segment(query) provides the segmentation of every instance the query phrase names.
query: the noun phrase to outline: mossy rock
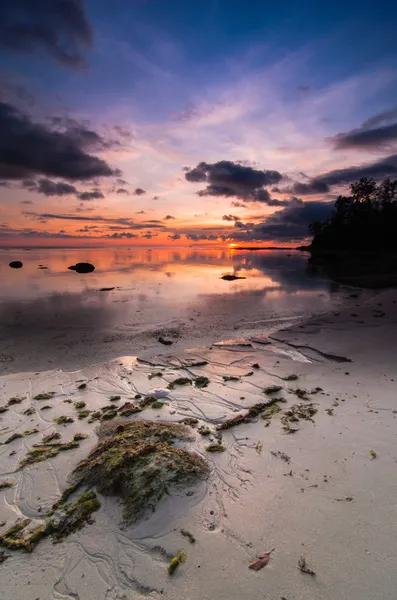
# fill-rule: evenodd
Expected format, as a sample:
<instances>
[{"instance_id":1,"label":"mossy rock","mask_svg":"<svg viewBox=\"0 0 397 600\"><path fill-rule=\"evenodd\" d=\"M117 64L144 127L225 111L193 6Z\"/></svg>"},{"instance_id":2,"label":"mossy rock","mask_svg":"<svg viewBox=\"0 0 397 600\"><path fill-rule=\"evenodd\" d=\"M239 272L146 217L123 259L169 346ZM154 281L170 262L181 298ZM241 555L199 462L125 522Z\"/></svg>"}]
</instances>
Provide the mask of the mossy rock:
<instances>
[{"instance_id":1,"label":"mossy rock","mask_svg":"<svg viewBox=\"0 0 397 600\"><path fill-rule=\"evenodd\" d=\"M46 537L52 537L55 542L59 542L72 533L77 531L84 527L86 523L92 524L92 514L99 509L101 505L94 492L85 492L72 504L66 504L59 502L54 505L53 509L45 520L19 519L7 530L0 537L0 546L13 550L19 550L25 552L32 552L39 542ZM56 518L53 517L54 510L60 508L60 515Z\"/></svg>"},{"instance_id":2,"label":"mossy rock","mask_svg":"<svg viewBox=\"0 0 397 600\"><path fill-rule=\"evenodd\" d=\"M274 386L269 386L267 387L263 390L265 394L269 395L270 394L276 393L282 390L283 389L282 387L277 385L272 385Z\"/></svg>"},{"instance_id":3,"label":"mossy rock","mask_svg":"<svg viewBox=\"0 0 397 600\"><path fill-rule=\"evenodd\" d=\"M60 452L70 450L79 447L79 442L74 439L72 441L65 443L52 443L54 444L44 443L36 444L30 449L26 455L22 460L20 464L20 468L50 459L56 457Z\"/></svg>"},{"instance_id":4,"label":"mossy rock","mask_svg":"<svg viewBox=\"0 0 397 600\"><path fill-rule=\"evenodd\" d=\"M15 433L13 434L8 438L4 441L4 444L8 444L12 442L17 439L23 438L34 434L39 432L39 430L35 428L36 429L26 430L21 433Z\"/></svg>"},{"instance_id":5,"label":"mossy rock","mask_svg":"<svg viewBox=\"0 0 397 600\"><path fill-rule=\"evenodd\" d=\"M74 403L74 407L78 410L82 409L86 407L86 402L82 401L79 401Z\"/></svg>"},{"instance_id":6,"label":"mossy rock","mask_svg":"<svg viewBox=\"0 0 397 600\"><path fill-rule=\"evenodd\" d=\"M223 444L219 443L211 443L205 447L206 452L215 453L223 452L227 449L226 448Z\"/></svg>"},{"instance_id":7,"label":"mossy rock","mask_svg":"<svg viewBox=\"0 0 397 600\"><path fill-rule=\"evenodd\" d=\"M49 392L47 393L41 393L35 396L34 399L35 400L47 400L51 399L55 396L55 392Z\"/></svg>"},{"instance_id":8,"label":"mossy rock","mask_svg":"<svg viewBox=\"0 0 397 600\"><path fill-rule=\"evenodd\" d=\"M208 465L202 457L181 448L176 448L172 445L176 440L183 441L189 440L189 430L182 424L136 420L132 421L117 420L111 423L102 424L98 431L99 443L77 467L72 474L72 482L90 487L94 486L102 495L113 495L121 497L124 506L123 515L125 523L132 523L142 516L147 509L154 510L157 503L174 486L184 486L192 484L206 476L208 472Z\"/></svg>"}]
</instances>

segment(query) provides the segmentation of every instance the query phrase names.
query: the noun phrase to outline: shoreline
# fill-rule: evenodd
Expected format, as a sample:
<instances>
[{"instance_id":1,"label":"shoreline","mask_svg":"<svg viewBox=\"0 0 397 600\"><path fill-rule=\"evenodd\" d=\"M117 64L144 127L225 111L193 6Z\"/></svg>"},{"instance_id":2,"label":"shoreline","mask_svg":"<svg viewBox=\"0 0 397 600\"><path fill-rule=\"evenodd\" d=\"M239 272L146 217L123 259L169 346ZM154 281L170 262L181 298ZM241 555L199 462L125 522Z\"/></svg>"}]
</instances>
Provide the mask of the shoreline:
<instances>
[{"instance_id":1,"label":"shoreline","mask_svg":"<svg viewBox=\"0 0 397 600\"><path fill-rule=\"evenodd\" d=\"M64 328L51 327L42 329L39 324L33 329L18 327L3 327L0 345L0 375L30 371L43 371L55 368L71 371L89 367L95 364L101 364L120 356L141 354L146 356L167 351L178 352L200 346L204 347L226 339L259 335L269 335L290 327L303 325L309 320L343 310L355 309L358 302L365 302L382 293L378 290L360 290L342 285L333 303L325 304L323 310L318 309L310 316L303 310L288 314L284 318L281 313L274 317L269 309L263 309L263 318L260 312L252 314L249 309L233 320L226 314L214 315L207 323L207 315L194 314L192 318L188 313L180 319L171 319L165 324L149 325L141 331L126 326L106 329L93 326ZM158 342L159 336L172 340L172 345L165 346Z\"/></svg>"}]
</instances>

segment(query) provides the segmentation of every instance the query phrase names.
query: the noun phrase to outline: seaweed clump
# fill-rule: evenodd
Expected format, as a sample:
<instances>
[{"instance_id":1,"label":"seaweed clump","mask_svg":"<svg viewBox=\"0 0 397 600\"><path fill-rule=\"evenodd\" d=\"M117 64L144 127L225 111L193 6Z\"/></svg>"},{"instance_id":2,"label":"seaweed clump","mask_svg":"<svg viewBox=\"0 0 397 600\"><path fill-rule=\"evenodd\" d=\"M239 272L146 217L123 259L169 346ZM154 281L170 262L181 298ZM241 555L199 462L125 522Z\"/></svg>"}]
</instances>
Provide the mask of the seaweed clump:
<instances>
[{"instance_id":1,"label":"seaweed clump","mask_svg":"<svg viewBox=\"0 0 397 600\"><path fill-rule=\"evenodd\" d=\"M89 454L86 459L82 460L72 474L72 481L80 485L95 486L102 495L115 495L121 497L124 506L123 515L125 523L131 523L137 520L148 507L155 511L156 504L172 486L188 485L204 477L208 472L208 465L202 457L172 445L175 440L189 440L189 431L184 425L172 423L144 421L118 421L102 424L98 432L99 443Z\"/></svg>"},{"instance_id":2,"label":"seaweed clump","mask_svg":"<svg viewBox=\"0 0 397 600\"><path fill-rule=\"evenodd\" d=\"M187 556L185 551L183 550L178 550L177 554L171 560L168 567L168 572L171 576L172 575L178 567L186 561Z\"/></svg>"},{"instance_id":3,"label":"seaweed clump","mask_svg":"<svg viewBox=\"0 0 397 600\"><path fill-rule=\"evenodd\" d=\"M74 422L74 419L65 415L60 415L62 416L53 419L54 422L60 425L61 424L69 424Z\"/></svg>"},{"instance_id":4,"label":"seaweed clump","mask_svg":"<svg viewBox=\"0 0 397 600\"><path fill-rule=\"evenodd\" d=\"M208 445L205 448L206 451L212 453L223 452L227 449L226 448L223 444L219 443L212 443Z\"/></svg>"},{"instance_id":5,"label":"seaweed clump","mask_svg":"<svg viewBox=\"0 0 397 600\"><path fill-rule=\"evenodd\" d=\"M281 386L273 385L274 386L269 386L264 389L263 392L268 395L279 392L283 389L282 388Z\"/></svg>"},{"instance_id":6,"label":"seaweed clump","mask_svg":"<svg viewBox=\"0 0 397 600\"><path fill-rule=\"evenodd\" d=\"M283 430L287 433L294 433L299 430L295 428L290 424L298 422L302 419L314 422L313 417L318 411L318 410L313 403L304 404L302 403L297 405L293 405L289 410L285 411L281 421L283 425Z\"/></svg>"},{"instance_id":7,"label":"seaweed clump","mask_svg":"<svg viewBox=\"0 0 397 600\"><path fill-rule=\"evenodd\" d=\"M92 513L98 510L101 505L94 492L85 492L72 504L60 504L59 502L53 506L53 509L61 507L61 511L59 517L53 518L53 510L51 511L48 519L41 521L29 519L18 519L12 527L7 530L0 537L0 545L11 550L18 550L26 552L32 552L39 542L43 539L51 536L55 542L60 542L68 535L82 528L88 523L92 524Z\"/></svg>"},{"instance_id":8,"label":"seaweed clump","mask_svg":"<svg viewBox=\"0 0 397 600\"><path fill-rule=\"evenodd\" d=\"M22 460L20 464L20 468L56 457L61 451L65 451L79 447L79 441L74 439L72 441L64 443L44 443L44 439L42 443L33 445L33 446Z\"/></svg>"},{"instance_id":9,"label":"seaweed clump","mask_svg":"<svg viewBox=\"0 0 397 600\"><path fill-rule=\"evenodd\" d=\"M79 401L74 403L74 407L78 410L82 409L86 407L86 402L82 401Z\"/></svg>"},{"instance_id":10,"label":"seaweed clump","mask_svg":"<svg viewBox=\"0 0 397 600\"><path fill-rule=\"evenodd\" d=\"M265 418L270 417L272 413L277 412L281 410L279 406L278 407L278 402L285 401L281 398L274 398L266 402L258 403L253 405L243 414L238 415L229 419L218 425L217 424L216 430L219 431L225 430L243 423L250 423L252 419L256 417L262 413L265 413Z\"/></svg>"},{"instance_id":11,"label":"seaweed clump","mask_svg":"<svg viewBox=\"0 0 397 600\"><path fill-rule=\"evenodd\" d=\"M55 395L55 392L49 392L47 393L41 393L35 396L34 399L35 400L48 400L52 399Z\"/></svg>"},{"instance_id":12,"label":"seaweed clump","mask_svg":"<svg viewBox=\"0 0 397 600\"><path fill-rule=\"evenodd\" d=\"M14 441L14 440L22 438L33 434L38 433L39 430L35 428L36 429L26 430L21 433L15 433L13 434L8 438L4 441L4 444L8 444Z\"/></svg>"},{"instance_id":13,"label":"seaweed clump","mask_svg":"<svg viewBox=\"0 0 397 600\"><path fill-rule=\"evenodd\" d=\"M17 396L18 397L13 397L9 399L6 406L8 407L11 406L22 403L25 399L25 397L21 397Z\"/></svg>"},{"instance_id":14,"label":"seaweed clump","mask_svg":"<svg viewBox=\"0 0 397 600\"><path fill-rule=\"evenodd\" d=\"M178 385L190 385L192 384L192 380L189 378L184 377L180 377L171 382L167 385L167 388L172 390L173 389Z\"/></svg>"},{"instance_id":15,"label":"seaweed clump","mask_svg":"<svg viewBox=\"0 0 397 600\"><path fill-rule=\"evenodd\" d=\"M15 484L15 482L10 480L4 480L0 481L0 490L7 489L13 487Z\"/></svg>"}]
</instances>

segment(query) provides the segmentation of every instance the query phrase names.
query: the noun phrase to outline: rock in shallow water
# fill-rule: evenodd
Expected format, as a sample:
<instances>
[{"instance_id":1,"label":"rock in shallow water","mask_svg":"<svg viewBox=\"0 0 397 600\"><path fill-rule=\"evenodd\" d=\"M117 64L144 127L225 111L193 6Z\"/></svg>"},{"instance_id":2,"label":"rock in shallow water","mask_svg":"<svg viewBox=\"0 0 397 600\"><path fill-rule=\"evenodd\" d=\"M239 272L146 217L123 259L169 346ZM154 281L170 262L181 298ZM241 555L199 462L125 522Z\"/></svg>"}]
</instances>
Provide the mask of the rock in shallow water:
<instances>
[{"instance_id":1,"label":"rock in shallow water","mask_svg":"<svg viewBox=\"0 0 397 600\"><path fill-rule=\"evenodd\" d=\"M18 269L23 267L23 263L20 261L13 261L9 263L9 265L11 268Z\"/></svg>"},{"instance_id":2,"label":"rock in shallow water","mask_svg":"<svg viewBox=\"0 0 397 600\"><path fill-rule=\"evenodd\" d=\"M247 279L244 277L233 275L229 275L229 274L221 277L222 280L228 281L232 281L240 279Z\"/></svg>"},{"instance_id":3,"label":"rock in shallow water","mask_svg":"<svg viewBox=\"0 0 397 600\"><path fill-rule=\"evenodd\" d=\"M86 263L82 262L68 267L69 270L73 270L80 274L89 273L93 272L95 270L95 266L89 263Z\"/></svg>"}]
</instances>

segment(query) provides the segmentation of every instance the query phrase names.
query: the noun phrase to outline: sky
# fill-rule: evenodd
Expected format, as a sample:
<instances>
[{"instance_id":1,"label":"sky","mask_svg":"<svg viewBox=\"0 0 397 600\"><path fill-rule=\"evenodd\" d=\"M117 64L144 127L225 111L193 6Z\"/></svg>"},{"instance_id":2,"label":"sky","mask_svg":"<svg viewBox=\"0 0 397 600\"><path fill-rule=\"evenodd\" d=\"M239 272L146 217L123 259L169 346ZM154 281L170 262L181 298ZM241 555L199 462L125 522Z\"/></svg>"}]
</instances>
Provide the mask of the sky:
<instances>
[{"instance_id":1,"label":"sky","mask_svg":"<svg viewBox=\"0 0 397 600\"><path fill-rule=\"evenodd\" d=\"M286 0L282 3L233 0L3 0L0 4L0 245L55 246L232 244L282 246L306 242L309 223L329 217L335 199L360 177L397 178L397 7L396 2L357 0L327 2Z\"/></svg>"}]
</instances>

